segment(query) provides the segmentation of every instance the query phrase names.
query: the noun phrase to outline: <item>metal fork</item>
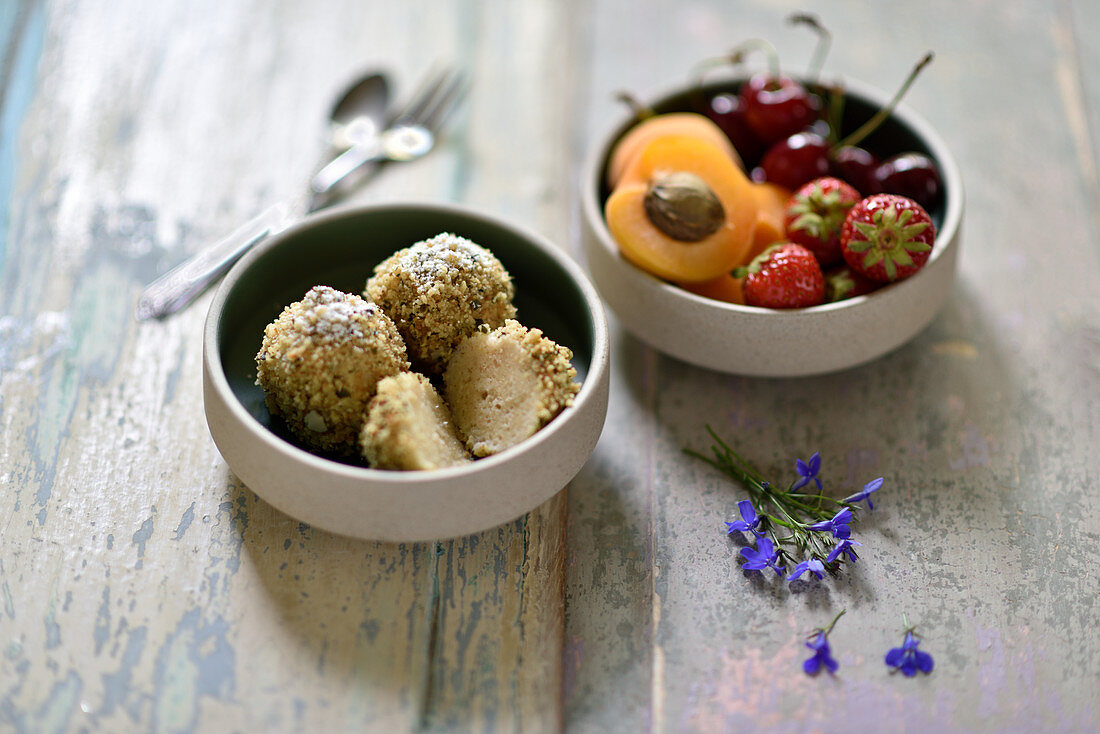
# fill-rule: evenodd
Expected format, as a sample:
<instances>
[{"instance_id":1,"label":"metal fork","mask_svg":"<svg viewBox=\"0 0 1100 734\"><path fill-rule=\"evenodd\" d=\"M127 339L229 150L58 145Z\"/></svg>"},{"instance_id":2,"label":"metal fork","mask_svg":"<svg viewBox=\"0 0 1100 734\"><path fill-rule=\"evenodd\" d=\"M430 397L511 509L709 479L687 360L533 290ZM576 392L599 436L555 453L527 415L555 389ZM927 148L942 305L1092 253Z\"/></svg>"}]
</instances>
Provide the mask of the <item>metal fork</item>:
<instances>
[{"instance_id":1,"label":"metal fork","mask_svg":"<svg viewBox=\"0 0 1100 734\"><path fill-rule=\"evenodd\" d=\"M446 70L430 77L415 93L406 107L373 142L352 147L324 167L311 181L307 212L312 212L336 202L347 191L337 186L352 173L370 163L415 160L430 151L445 120L467 91L466 75L452 70ZM140 297L135 314L138 321L168 316L186 307L222 276L250 249L264 239L285 229L300 218L296 213L302 209L300 200L278 203L264 211L212 246L201 251L148 285Z\"/></svg>"},{"instance_id":2,"label":"metal fork","mask_svg":"<svg viewBox=\"0 0 1100 734\"><path fill-rule=\"evenodd\" d=\"M411 161L423 156L433 147L435 137L447 116L466 92L467 84L463 73L452 70L445 70L429 77L412 97L409 103L377 138L350 148L320 170L311 181L312 206L320 202L354 171L369 163L387 161Z\"/></svg>"}]
</instances>

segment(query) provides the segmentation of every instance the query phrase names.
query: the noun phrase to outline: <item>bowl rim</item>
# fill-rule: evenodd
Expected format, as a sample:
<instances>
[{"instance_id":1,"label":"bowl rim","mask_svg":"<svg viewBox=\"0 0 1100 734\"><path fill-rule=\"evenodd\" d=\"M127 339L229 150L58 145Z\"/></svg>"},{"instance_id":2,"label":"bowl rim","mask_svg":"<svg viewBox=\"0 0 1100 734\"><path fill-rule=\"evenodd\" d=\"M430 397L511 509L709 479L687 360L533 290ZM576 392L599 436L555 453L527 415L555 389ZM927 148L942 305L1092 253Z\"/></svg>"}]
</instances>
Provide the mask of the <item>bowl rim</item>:
<instances>
[{"instance_id":1,"label":"bowl rim","mask_svg":"<svg viewBox=\"0 0 1100 734\"><path fill-rule=\"evenodd\" d=\"M798 309L770 309L726 302L698 295L649 273L623 258L607 226L600 197L606 161L612 148L635 118L634 114L626 113L614 119L597 138L598 142L590 147L582 168L582 214L600 244L639 276L634 282L657 289L664 296L684 299L705 307L753 318L789 318L792 313L825 313L858 308L872 299L883 290L904 288L924 274L925 268L905 279L884 285L874 292L834 302ZM956 246L965 197L960 169L945 141L928 121L902 101L891 114L920 138L938 164L945 194L943 223L936 233L935 245L926 265L941 258L948 249ZM846 95L853 95L875 104L884 104L891 97L872 85L845 77L836 77ZM682 83L663 87L655 93L642 98L656 107L675 97L691 91L691 86ZM726 78L717 77L699 85L703 89L734 87L748 78L744 75L732 75Z\"/></svg>"},{"instance_id":2,"label":"bowl rim","mask_svg":"<svg viewBox=\"0 0 1100 734\"><path fill-rule=\"evenodd\" d=\"M589 402L599 402L600 384L608 379L610 354L608 324L601 299L584 271L567 252L533 230L467 205L427 200L403 200L360 204L343 204L310 214L282 231L270 236L254 247L237 262L221 282L209 307L203 330L203 365L211 384L238 422L248 430L251 438L264 444L267 449L283 454L312 468L348 479L405 484L442 484L504 464L538 444L550 441L555 434L567 428L569 413L582 410ZM506 231L552 258L576 284L587 306L593 338L591 359L583 381L572 405L527 439L499 453L455 467L412 471L385 470L352 465L317 455L280 437L258 421L245 407L230 385L223 366L218 334L225 305L231 292L247 271L268 252L287 240L326 222L358 215L394 211L416 212L427 210L462 218L471 218Z\"/></svg>"}]
</instances>

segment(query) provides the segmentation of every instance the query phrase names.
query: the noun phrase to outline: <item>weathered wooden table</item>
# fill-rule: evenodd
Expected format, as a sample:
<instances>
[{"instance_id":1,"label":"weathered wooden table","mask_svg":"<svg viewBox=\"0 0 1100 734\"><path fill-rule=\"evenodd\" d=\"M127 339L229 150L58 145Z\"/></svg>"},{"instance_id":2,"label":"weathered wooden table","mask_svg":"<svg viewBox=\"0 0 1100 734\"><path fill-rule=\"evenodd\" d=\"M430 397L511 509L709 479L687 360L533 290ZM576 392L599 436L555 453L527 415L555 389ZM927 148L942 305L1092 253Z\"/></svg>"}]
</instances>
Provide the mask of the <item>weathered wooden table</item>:
<instances>
[{"instance_id":1,"label":"weathered wooden table","mask_svg":"<svg viewBox=\"0 0 1100 734\"><path fill-rule=\"evenodd\" d=\"M21 732L86 731L576 730L583 731L1094 731L1100 727L1100 302L1100 187L1100 6L1087 0L917 3L579 2L392 3L339 0L141 2L5 0L0 14L0 729ZM406 93L434 62L458 62L473 75L473 94L439 149L417 163L387 168L356 200L451 199L499 213L543 232L580 259L577 183L584 150L618 113L614 91L649 92L686 78L693 63L753 36L774 40L788 68L805 69L813 42L783 22L792 10L814 11L834 30L827 70L891 90L927 48L938 57L907 97L957 152L968 194L959 282L941 315L913 342L873 364L822 378L791 380L746 379L698 370L651 351L613 324L611 413L596 453L568 489L524 518L471 537L407 546L360 542L316 531L272 509L230 474L208 435L201 406L200 332L210 295L174 319L138 324L131 315L142 284L269 204L298 193L324 148L322 130L332 98L358 71L381 65ZM706 447L705 422L774 474L791 477L794 458L821 451L827 488L840 496L881 474L887 479L874 513L861 526L862 560L835 581L794 585L747 577L723 528L744 493L680 450ZM882 655L901 641L904 614L919 627L936 670L915 680L888 674ZM835 678L802 675L803 635L847 608L830 639L841 666Z\"/></svg>"}]
</instances>

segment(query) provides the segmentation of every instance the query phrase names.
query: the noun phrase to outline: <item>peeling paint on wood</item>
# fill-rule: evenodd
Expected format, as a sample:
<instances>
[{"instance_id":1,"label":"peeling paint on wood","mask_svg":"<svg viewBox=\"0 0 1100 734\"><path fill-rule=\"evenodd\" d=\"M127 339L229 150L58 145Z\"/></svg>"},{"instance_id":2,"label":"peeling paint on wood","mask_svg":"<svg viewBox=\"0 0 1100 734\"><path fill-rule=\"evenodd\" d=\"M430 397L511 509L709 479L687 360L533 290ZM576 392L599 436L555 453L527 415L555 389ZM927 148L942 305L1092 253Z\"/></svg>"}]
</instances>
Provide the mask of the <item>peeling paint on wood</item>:
<instances>
[{"instance_id":1,"label":"peeling paint on wood","mask_svg":"<svg viewBox=\"0 0 1100 734\"><path fill-rule=\"evenodd\" d=\"M1095 731L1099 722L1100 506L1092 457L1100 440L1097 268L1100 85L1095 2L1035 0L894 5L742 2L390 3L220 0L168 4L21 0L0 4L0 730L20 731L796 731L832 729L841 710L847 731ZM142 284L269 204L298 193L323 149L324 116L334 96L357 71L382 65L406 93L434 59L462 62L475 81L468 105L431 157L388 170L355 200L455 199L514 218L578 254L577 176L588 145L620 111L612 93L623 88L642 94L685 80L695 62L753 36L775 40L786 68L803 69L813 48L784 18L792 10L814 11L835 31L827 68L891 90L929 45L938 57L906 97L942 133L961 161L968 197L959 283L941 316L910 344L870 365L808 380L751 380L705 372L656 354L614 326L609 422L595 454L568 490L521 519L470 537L419 544L362 543L315 530L269 507L228 472L208 435L201 408L201 328L209 297L165 323L136 324L129 315ZM740 490L680 451L704 446L707 422L769 470L785 477L794 458L821 451L831 492L846 493L883 474L888 487L859 531L866 547L857 568L829 584L785 584L747 577L721 523L733 515ZM927 679L889 676L881 656L899 641L903 614L919 625L938 667ZM802 635L847 608L831 638L842 669L834 679L801 676Z\"/></svg>"}]
</instances>

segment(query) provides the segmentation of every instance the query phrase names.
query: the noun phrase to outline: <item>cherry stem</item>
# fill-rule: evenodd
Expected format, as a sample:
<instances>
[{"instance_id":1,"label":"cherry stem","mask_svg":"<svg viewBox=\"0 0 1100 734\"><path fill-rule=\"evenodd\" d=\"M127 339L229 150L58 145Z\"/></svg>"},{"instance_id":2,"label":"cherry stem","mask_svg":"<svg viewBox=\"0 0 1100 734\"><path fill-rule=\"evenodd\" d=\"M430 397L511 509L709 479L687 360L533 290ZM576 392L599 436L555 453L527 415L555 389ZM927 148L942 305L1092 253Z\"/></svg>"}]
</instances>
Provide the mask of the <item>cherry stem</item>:
<instances>
[{"instance_id":1,"label":"cherry stem","mask_svg":"<svg viewBox=\"0 0 1100 734\"><path fill-rule=\"evenodd\" d=\"M728 65L739 65L741 60L732 58L729 54L724 56L714 57L709 58L697 63L693 69L695 81L693 85L693 90L696 95L701 95L703 86L704 78L707 72L717 67Z\"/></svg>"},{"instance_id":2,"label":"cherry stem","mask_svg":"<svg viewBox=\"0 0 1100 734\"><path fill-rule=\"evenodd\" d=\"M618 91L614 96L617 101L624 103L629 106L639 120L645 120L656 115L656 111L651 107L644 104L628 91Z\"/></svg>"},{"instance_id":3,"label":"cherry stem","mask_svg":"<svg viewBox=\"0 0 1100 734\"><path fill-rule=\"evenodd\" d=\"M828 141L831 148L840 147L836 145L839 138L839 133L842 120L845 103L845 98L843 88L839 86L833 86L829 88L829 99L827 115L828 131Z\"/></svg>"},{"instance_id":4,"label":"cherry stem","mask_svg":"<svg viewBox=\"0 0 1100 734\"><path fill-rule=\"evenodd\" d=\"M928 52L914 67L898 91L888 104L880 109L876 114L855 131L842 140L836 147L855 146L863 140L881 124L884 120L888 118L921 71L926 66L933 60L934 56L933 52Z\"/></svg>"},{"instance_id":5,"label":"cherry stem","mask_svg":"<svg viewBox=\"0 0 1100 734\"><path fill-rule=\"evenodd\" d=\"M778 83L780 79L780 73L779 54L774 45L763 39L750 39L737 46L729 53L728 58L731 63L741 63L748 52L756 50L764 52L768 61L769 75L774 82Z\"/></svg>"},{"instance_id":6,"label":"cherry stem","mask_svg":"<svg viewBox=\"0 0 1100 734\"><path fill-rule=\"evenodd\" d=\"M795 13L788 17L788 22L794 25L807 25L818 34L819 38L808 72L808 77L811 82L816 83L818 79L831 44L831 34L814 14L806 13Z\"/></svg>"}]
</instances>

